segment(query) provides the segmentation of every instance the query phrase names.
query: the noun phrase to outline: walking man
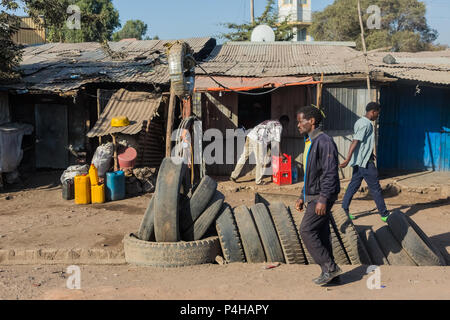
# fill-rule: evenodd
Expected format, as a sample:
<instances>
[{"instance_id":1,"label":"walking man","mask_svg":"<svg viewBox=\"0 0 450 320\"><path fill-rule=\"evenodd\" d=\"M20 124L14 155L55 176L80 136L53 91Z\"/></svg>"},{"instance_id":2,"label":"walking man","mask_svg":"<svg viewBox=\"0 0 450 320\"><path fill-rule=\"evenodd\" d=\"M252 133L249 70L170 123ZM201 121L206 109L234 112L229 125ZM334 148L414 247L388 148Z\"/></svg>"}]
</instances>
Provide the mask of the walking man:
<instances>
[{"instance_id":1,"label":"walking man","mask_svg":"<svg viewBox=\"0 0 450 320\"><path fill-rule=\"evenodd\" d=\"M296 208L300 213L306 204L306 210L300 226L300 234L306 248L316 263L320 265L322 271L319 277L313 280L318 285L325 285L341 274L343 272L335 262L332 252L330 226L330 219L331 209L337 198L340 191L338 168L338 154L336 145L333 140L318 128L323 118L320 110L312 106L307 106L300 109L297 114L298 127L299 133L305 136L304 165L304 185L301 196L296 203Z\"/></svg>"},{"instance_id":2,"label":"walking man","mask_svg":"<svg viewBox=\"0 0 450 320\"><path fill-rule=\"evenodd\" d=\"M257 185L263 184L262 178L263 176L264 165L268 162L267 152L267 146L271 144L271 151L272 155L277 155L281 153L284 158L282 151L286 148L281 146L282 133L287 127L289 123L289 118L286 114L280 117L279 121L275 120L267 120L261 123L251 130L247 136L243 152L240 157L233 172L229 178L235 183L251 153L255 155L256 165L255 181Z\"/></svg>"},{"instance_id":3,"label":"walking man","mask_svg":"<svg viewBox=\"0 0 450 320\"><path fill-rule=\"evenodd\" d=\"M390 214L386 207L382 194L382 190L379 181L377 169L375 165L374 146L374 129L371 121L378 119L381 109L380 105L375 102L370 102L366 107L366 114L355 123L353 141L350 147L347 158L339 167L344 168L350 164L353 168L352 179L347 189L342 203L342 207L352 220L356 217L350 214L349 207L353 197L360 187L363 179L365 180L373 197L382 220L385 222Z\"/></svg>"}]
</instances>

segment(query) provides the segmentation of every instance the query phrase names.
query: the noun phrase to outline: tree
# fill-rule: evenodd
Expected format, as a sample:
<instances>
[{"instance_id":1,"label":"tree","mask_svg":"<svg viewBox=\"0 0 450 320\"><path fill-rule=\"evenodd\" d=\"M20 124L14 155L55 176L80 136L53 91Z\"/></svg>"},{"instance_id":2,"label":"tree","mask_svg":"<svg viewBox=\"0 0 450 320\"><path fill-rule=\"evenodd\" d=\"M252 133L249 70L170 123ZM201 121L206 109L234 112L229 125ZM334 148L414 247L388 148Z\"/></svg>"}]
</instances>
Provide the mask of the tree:
<instances>
[{"instance_id":1,"label":"tree","mask_svg":"<svg viewBox=\"0 0 450 320\"><path fill-rule=\"evenodd\" d=\"M130 38L135 38L141 41L147 32L148 26L143 21L139 20L128 20L125 24L121 30L113 34L113 41L119 41L123 39Z\"/></svg>"},{"instance_id":2,"label":"tree","mask_svg":"<svg viewBox=\"0 0 450 320\"><path fill-rule=\"evenodd\" d=\"M48 41L53 42L102 42L106 40L111 40L114 29L120 26L119 17L119 13L114 7L111 0L25 0L27 11L32 17L36 18L42 14L44 18L44 25L48 30ZM68 29L67 22L71 14L67 12L70 4L80 7L81 29Z\"/></svg>"},{"instance_id":3,"label":"tree","mask_svg":"<svg viewBox=\"0 0 450 320\"><path fill-rule=\"evenodd\" d=\"M8 82L19 78L20 76L18 69L22 56L22 50L21 46L14 43L12 39L13 35L19 30L20 24L20 19L16 16L7 12L2 9L0 13L0 44L1 42L0 51L0 82ZM2 0L1 4L7 11L14 11L18 9L18 5L16 1L10 0Z\"/></svg>"},{"instance_id":4,"label":"tree","mask_svg":"<svg viewBox=\"0 0 450 320\"><path fill-rule=\"evenodd\" d=\"M361 0L362 11L363 15L363 22L366 22L372 14L366 13L366 9L371 5L377 5L381 10L381 29L367 29L367 23L364 23L367 50L371 50L383 47L392 47L394 51L409 51L413 52L427 50L434 50L442 47L433 45L433 43L437 38L438 32L428 26L425 16L426 7L423 2L416 0ZM357 0L336 0L333 4L326 7L323 11L319 12L313 13L313 22L310 28L310 32L316 41L356 41L358 49L361 49L360 29L357 8Z\"/></svg>"},{"instance_id":5,"label":"tree","mask_svg":"<svg viewBox=\"0 0 450 320\"><path fill-rule=\"evenodd\" d=\"M287 18L283 19L280 23L277 10L274 6L276 0L268 0L264 11L261 16L255 18L255 23L246 23L242 24L230 23L222 23L225 27L234 31L227 33L222 33L219 37L234 41L250 41L251 37L251 33L256 26L261 24L265 24L269 26L274 30L275 36L275 41L289 41L293 39L292 27L289 23Z\"/></svg>"}]
</instances>

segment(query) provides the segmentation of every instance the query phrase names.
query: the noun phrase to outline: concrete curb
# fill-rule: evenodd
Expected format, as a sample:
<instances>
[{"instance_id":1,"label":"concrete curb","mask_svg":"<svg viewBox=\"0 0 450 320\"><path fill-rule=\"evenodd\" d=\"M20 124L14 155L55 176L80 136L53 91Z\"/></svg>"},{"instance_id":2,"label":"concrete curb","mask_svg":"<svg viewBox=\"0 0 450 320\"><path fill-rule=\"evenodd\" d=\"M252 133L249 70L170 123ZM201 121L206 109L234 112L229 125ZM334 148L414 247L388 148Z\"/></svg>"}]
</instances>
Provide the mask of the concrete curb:
<instances>
[{"instance_id":1,"label":"concrete curb","mask_svg":"<svg viewBox=\"0 0 450 320\"><path fill-rule=\"evenodd\" d=\"M122 247L115 249L8 249L0 250L0 265L31 265L42 264L46 265L61 264L72 264L107 265L111 265L126 264L124 251Z\"/></svg>"}]
</instances>

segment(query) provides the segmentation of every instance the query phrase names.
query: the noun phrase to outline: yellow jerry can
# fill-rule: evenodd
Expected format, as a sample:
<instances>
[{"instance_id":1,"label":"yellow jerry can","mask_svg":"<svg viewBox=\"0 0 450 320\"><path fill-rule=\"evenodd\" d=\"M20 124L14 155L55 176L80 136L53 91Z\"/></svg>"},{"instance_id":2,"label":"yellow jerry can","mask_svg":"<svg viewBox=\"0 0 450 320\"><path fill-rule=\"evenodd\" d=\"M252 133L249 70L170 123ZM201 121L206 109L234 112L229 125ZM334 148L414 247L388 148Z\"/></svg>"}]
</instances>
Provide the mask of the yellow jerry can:
<instances>
[{"instance_id":1,"label":"yellow jerry can","mask_svg":"<svg viewBox=\"0 0 450 320\"><path fill-rule=\"evenodd\" d=\"M103 184L99 185L96 185L91 187L91 193L92 203L105 203L105 185Z\"/></svg>"},{"instance_id":2,"label":"yellow jerry can","mask_svg":"<svg viewBox=\"0 0 450 320\"><path fill-rule=\"evenodd\" d=\"M94 186L99 184L98 170L97 169L94 165L95 164L91 164L89 171L89 174L91 186Z\"/></svg>"},{"instance_id":3,"label":"yellow jerry can","mask_svg":"<svg viewBox=\"0 0 450 320\"><path fill-rule=\"evenodd\" d=\"M91 192L90 177L86 175L84 176L77 176L74 178L75 194L75 203L78 204L87 204L91 203Z\"/></svg>"}]
</instances>

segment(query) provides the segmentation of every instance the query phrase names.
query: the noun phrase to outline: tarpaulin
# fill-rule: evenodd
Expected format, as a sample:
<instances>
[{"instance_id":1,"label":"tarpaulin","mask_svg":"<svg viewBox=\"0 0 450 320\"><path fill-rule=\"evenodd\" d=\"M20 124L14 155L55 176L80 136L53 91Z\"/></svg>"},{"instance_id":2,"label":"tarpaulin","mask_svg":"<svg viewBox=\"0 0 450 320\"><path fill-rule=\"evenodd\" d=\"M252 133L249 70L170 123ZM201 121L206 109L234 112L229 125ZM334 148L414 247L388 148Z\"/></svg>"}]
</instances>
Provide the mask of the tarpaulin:
<instances>
[{"instance_id":1,"label":"tarpaulin","mask_svg":"<svg viewBox=\"0 0 450 320\"><path fill-rule=\"evenodd\" d=\"M314 81L312 77L297 77L293 76L281 77L236 77L214 76L210 77L208 76L196 76L195 83L195 92L218 91L229 91L228 89L231 89L235 91L246 91L265 88L272 88L286 86L307 85L320 83L320 81ZM218 84L219 83L227 88L226 89Z\"/></svg>"}]
</instances>

